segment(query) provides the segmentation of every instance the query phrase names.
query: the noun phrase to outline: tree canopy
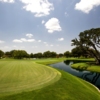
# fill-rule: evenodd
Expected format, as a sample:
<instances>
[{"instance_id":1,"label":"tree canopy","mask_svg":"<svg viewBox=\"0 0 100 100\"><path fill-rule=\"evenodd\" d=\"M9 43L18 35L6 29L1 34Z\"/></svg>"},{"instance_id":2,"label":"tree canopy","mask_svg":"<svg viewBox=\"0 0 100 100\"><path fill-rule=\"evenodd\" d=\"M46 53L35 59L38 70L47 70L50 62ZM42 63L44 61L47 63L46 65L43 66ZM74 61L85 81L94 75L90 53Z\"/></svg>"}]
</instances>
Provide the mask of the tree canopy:
<instances>
[{"instance_id":1,"label":"tree canopy","mask_svg":"<svg viewBox=\"0 0 100 100\"><path fill-rule=\"evenodd\" d=\"M4 53L1 49L0 52L0 59L4 54Z\"/></svg>"},{"instance_id":2,"label":"tree canopy","mask_svg":"<svg viewBox=\"0 0 100 100\"><path fill-rule=\"evenodd\" d=\"M100 28L93 28L89 30L85 30L84 32L80 32L79 37L72 40L72 45L79 47L81 47L83 50L88 52L88 54L94 57L96 61L96 63L100 64L100 51L99 53L100 45ZM85 46L85 50L84 48Z\"/></svg>"}]
</instances>

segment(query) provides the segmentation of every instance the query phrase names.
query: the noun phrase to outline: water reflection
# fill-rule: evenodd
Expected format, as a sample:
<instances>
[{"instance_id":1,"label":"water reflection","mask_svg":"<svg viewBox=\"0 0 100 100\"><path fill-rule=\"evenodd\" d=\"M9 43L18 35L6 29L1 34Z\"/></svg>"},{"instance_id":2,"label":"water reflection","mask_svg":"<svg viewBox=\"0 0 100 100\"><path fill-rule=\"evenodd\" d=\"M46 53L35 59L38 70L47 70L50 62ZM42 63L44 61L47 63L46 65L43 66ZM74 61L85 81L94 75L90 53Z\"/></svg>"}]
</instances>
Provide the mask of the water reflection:
<instances>
[{"instance_id":1,"label":"water reflection","mask_svg":"<svg viewBox=\"0 0 100 100\"><path fill-rule=\"evenodd\" d=\"M88 71L84 71L84 69L88 68L86 67L84 67L84 68L80 70L76 69L74 69L71 67L69 66L74 63L72 62L67 63L69 62L65 63L67 62L60 62L62 63L51 64L50 66L57 68L58 68L67 72L71 74L81 78L95 85L100 89L100 73L97 73Z\"/></svg>"}]
</instances>

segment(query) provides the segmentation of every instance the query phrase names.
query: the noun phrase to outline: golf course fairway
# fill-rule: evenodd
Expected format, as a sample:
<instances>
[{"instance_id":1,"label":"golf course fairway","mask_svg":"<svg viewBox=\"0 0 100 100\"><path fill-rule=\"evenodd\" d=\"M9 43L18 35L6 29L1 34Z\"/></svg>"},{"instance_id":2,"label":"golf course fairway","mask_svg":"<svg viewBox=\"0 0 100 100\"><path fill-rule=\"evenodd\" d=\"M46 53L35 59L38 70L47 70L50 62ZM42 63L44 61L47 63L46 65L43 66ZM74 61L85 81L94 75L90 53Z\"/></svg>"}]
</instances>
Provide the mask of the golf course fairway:
<instances>
[{"instance_id":1,"label":"golf course fairway","mask_svg":"<svg viewBox=\"0 0 100 100\"><path fill-rule=\"evenodd\" d=\"M26 60L10 60L12 61L1 60L0 63L0 96L11 94L15 94L16 93L29 91L39 89L49 85L55 82L60 79L61 75L61 73L55 69L48 67L44 65L38 64L32 61Z\"/></svg>"}]
</instances>

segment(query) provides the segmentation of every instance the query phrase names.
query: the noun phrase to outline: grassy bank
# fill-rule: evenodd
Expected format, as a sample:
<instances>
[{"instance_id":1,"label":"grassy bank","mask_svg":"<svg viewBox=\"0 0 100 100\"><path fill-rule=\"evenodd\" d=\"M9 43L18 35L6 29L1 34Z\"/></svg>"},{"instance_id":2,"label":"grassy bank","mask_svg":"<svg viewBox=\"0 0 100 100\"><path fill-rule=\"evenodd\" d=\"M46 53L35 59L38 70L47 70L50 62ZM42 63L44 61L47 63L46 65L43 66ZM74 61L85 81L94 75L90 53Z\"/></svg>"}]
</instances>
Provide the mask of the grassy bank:
<instances>
[{"instance_id":1,"label":"grassy bank","mask_svg":"<svg viewBox=\"0 0 100 100\"><path fill-rule=\"evenodd\" d=\"M93 72L100 72L100 65L96 65L87 63L74 63L76 64L72 64L71 67L75 69L81 70L85 70Z\"/></svg>"},{"instance_id":2,"label":"grassy bank","mask_svg":"<svg viewBox=\"0 0 100 100\"><path fill-rule=\"evenodd\" d=\"M6 95L1 97L0 96L0 100L100 100L100 94L94 87L83 80L81 80L81 79L71 75L70 74L65 72L61 70L57 70L61 73L61 78L57 81L45 87L39 89L23 92L7 96ZM33 62L32 60L30 61L28 60L29 63L31 63L32 64L30 65L34 67L33 65L35 64L36 69L37 67L36 62L42 63L38 65L41 65L43 67L47 67L47 69L50 67L42 65L43 64L50 64L49 60L45 59L41 60L40 61L40 62L39 61L39 60L35 60L34 59L35 63L32 63L31 62ZM51 63L53 62L53 63L57 61L58 60L50 59L52 60ZM29 77L31 78L35 76L33 75L31 76ZM44 72L43 73L41 71L40 77ZM27 62L25 61L25 59L23 63ZM36 78L35 81L38 81ZM29 70L31 70L30 67Z\"/></svg>"},{"instance_id":3,"label":"grassy bank","mask_svg":"<svg viewBox=\"0 0 100 100\"><path fill-rule=\"evenodd\" d=\"M40 64L42 64L47 65L55 63L61 62L67 59L65 58L48 58L46 59L37 59L33 61Z\"/></svg>"}]
</instances>

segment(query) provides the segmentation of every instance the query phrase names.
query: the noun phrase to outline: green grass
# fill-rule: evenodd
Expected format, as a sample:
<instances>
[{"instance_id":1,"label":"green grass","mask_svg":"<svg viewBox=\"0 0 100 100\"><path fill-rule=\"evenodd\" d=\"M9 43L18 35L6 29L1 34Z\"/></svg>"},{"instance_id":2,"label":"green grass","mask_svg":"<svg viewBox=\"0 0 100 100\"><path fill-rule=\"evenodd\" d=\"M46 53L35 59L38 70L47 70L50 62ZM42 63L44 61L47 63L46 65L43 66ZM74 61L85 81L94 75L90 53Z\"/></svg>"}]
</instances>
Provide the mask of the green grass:
<instances>
[{"instance_id":1,"label":"green grass","mask_svg":"<svg viewBox=\"0 0 100 100\"><path fill-rule=\"evenodd\" d=\"M34 62L27 60L29 61L25 60L19 60L21 61L17 60L13 61L12 60L10 61L0 61L0 96L5 95L16 93L34 90L37 89L39 89L46 86L51 84L52 83L53 83L58 80L61 76L61 74L56 70L52 68L48 67L44 66L46 65L37 64Z\"/></svg>"},{"instance_id":2,"label":"green grass","mask_svg":"<svg viewBox=\"0 0 100 100\"><path fill-rule=\"evenodd\" d=\"M48 58L46 59L37 59L33 61L40 64L42 64L47 65L55 63L61 62L67 59L65 58Z\"/></svg>"},{"instance_id":3,"label":"green grass","mask_svg":"<svg viewBox=\"0 0 100 100\"><path fill-rule=\"evenodd\" d=\"M8 68L12 66L9 66L10 64L16 66L13 62L17 62L18 63L20 67L24 66L23 67L27 66L27 68L25 68L24 67L21 72L23 73L22 71L25 71L25 69L27 69L27 70L24 74L24 76L30 78L30 79L25 78L27 80L32 80L33 76L35 78L34 75L32 75L35 72L40 72L40 75L43 74L45 73L40 71L35 71L37 70L41 70L41 67L46 70L51 72L47 72L51 77L51 74L49 73L53 73L54 75L54 72L58 73L57 76L58 78L54 78L57 79L56 81L50 78L50 79L54 81L52 82L48 85L44 86L43 88L35 89L28 91L23 91L19 93L7 96L6 95L1 97L0 96L0 100L100 100L100 93L90 84L89 84L83 80L81 80L81 79L71 75L65 72L60 70L56 71L54 68L54 70L47 66L42 65L43 62L43 64L47 64L47 61L50 65L49 60L47 60L44 59L39 61L39 60L34 60L35 62L27 60L18 61L12 60L14 61L3 61L9 63L7 65L1 61L0 62L1 65L0 66L1 67L0 71L6 66L9 70L9 75L11 71L11 70L15 70L14 74L15 73L16 73L13 77L13 79L17 80L14 77L18 74L19 75L16 67L12 67L11 69ZM31 72L33 67L34 71L33 69L33 73L31 73L31 75L27 76L29 74L28 71L31 70ZM7 69L5 69L5 71L3 70L2 74L5 74ZM61 74L61 78L59 79L59 71ZM36 64L36 62L41 63L41 64ZM35 68L35 67L37 68L39 65L39 69L36 69ZM40 78L41 82L43 80L43 76L41 80ZM28 82L24 80L25 84ZM9 80L11 81L8 77L7 80L7 81ZM36 82L38 81L37 78L35 80ZM14 84L14 80L12 80L13 84ZM24 78L21 78L21 80L24 79ZM57 61L56 59L55 63ZM53 61L52 61L53 63L55 62ZM6 89L5 87L4 91ZM21 74L22 75L23 77L23 74ZM44 78L46 77L45 75ZM53 60L52 58L51 60ZM46 63L44 62L46 61ZM1 66L2 64L2 68ZM1 76L0 78L1 80ZM22 65L21 64L22 62ZM19 69L21 70L20 68ZM52 72L51 71L52 69ZM3 81L3 78L2 79ZM3 85L3 82L2 83Z\"/></svg>"},{"instance_id":4,"label":"green grass","mask_svg":"<svg viewBox=\"0 0 100 100\"><path fill-rule=\"evenodd\" d=\"M60 80L59 81L52 84L48 86L41 89L28 92L24 92L19 94L8 96L1 98L0 99L1 100L100 100L100 93L92 86L84 81L69 74L63 71L59 71L62 73L62 76Z\"/></svg>"},{"instance_id":5,"label":"green grass","mask_svg":"<svg viewBox=\"0 0 100 100\"><path fill-rule=\"evenodd\" d=\"M96 65L87 63L74 63L76 64L72 64L71 67L75 69L84 70L90 71L93 72L99 72L100 74L100 65Z\"/></svg>"}]
</instances>

